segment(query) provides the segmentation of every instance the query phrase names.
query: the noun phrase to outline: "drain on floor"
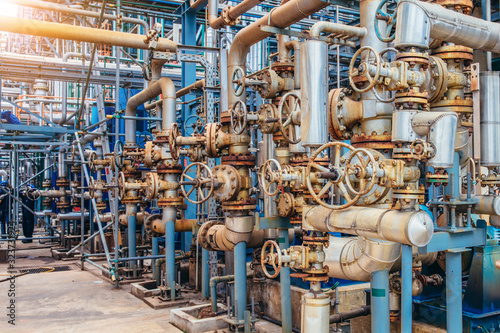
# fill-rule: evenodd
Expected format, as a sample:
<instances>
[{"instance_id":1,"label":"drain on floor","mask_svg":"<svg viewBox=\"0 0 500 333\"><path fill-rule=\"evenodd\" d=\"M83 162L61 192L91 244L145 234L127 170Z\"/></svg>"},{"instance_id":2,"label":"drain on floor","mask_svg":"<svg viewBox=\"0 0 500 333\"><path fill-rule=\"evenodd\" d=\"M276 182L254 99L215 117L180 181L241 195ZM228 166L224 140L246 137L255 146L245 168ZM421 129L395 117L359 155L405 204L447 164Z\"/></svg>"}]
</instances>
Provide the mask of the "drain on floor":
<instances>
[{"instance_id":1,"label":"drain on floor","mask_svg":"<svg viewBox=\"0 0 500 333\"><path fill-rule=\"evenodd\" d=\"M34 274L41 273L53 272L64 271L69 271L71 267L67 266L58 266L56 267L44 267L29 269L20 270L20 273Z\"/></svg>"}]
</instances>

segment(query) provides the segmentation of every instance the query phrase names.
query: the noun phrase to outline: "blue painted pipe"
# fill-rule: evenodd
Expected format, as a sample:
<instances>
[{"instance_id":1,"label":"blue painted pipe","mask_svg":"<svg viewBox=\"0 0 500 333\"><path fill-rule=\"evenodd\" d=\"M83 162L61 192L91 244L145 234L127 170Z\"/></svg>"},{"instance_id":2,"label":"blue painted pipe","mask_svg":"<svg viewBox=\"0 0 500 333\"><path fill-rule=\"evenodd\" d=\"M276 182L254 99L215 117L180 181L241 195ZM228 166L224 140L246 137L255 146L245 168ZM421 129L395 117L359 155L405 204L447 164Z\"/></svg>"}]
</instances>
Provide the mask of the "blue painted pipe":
<instances>
[{"instance_id":1,"label":"blue painted pipe","mask_svg":"<svg viewBox=\"0 0 500 333\"><path fill-rule=\"evenodd\" d=\"M280 274L281 300L282 324L282 333L292 333L292 320L291 297L290 272L290 267L282 267ZM279 245L281 249L287 249L289 246L289 240L288 229L279 229Z\"/></svg>"},{"instance_id":2,"label":"blue painted pipe","mask_svg":"<svg viewBox=\"0 0 500 333\"><path fill-rule=\"evenodd\" d=\"M412 247L407 245L402 245L402 260L401 275L402 281L401 304L401 332L412 332Z\"/></svg>"},{"instance_id":3,"label":"blue painted pipe","mask_svg":"<svg viewBox=\"0 0 500 333\"><path fill-rule=\"evenodd\" d=\"M128 253L129 257L136 257L136 215L134 214L129 214L128 217L128 227L127 225L128 233ZM137 262L136 260L132 260L129 264L130 269L134 270L133 271L133 276L136 277L137 275ZM137 210L136 206L134 210Z\"/></svg>"},{"instance_id":4,"label":"blue painted pipe","mask_svg":"<svg viewBox=\"0 0 500 333\"><path fill-rule=\"evenodd\" d=\"M207 299L209 296L209 283L210 279L209 268L209 251L205 249L202 249L201 269L202 271L201 281L201 285L202 299Z\"/></svg>"},{"instance_id":5,"label":"blue painted pipe","mask_svg":"<svg viewBox=\"0 0 500 333\"><path fill-rule=\"evenodd\" d=\"M168 220L165 225L165 238L166 274L166 279L167 287L170 287L171 291L171 300L174 301L175 299L175 220Z\"/></svg>"},{"instance_id":6,"label":"blue painted pipe","mask_svg":"<svg viewBox=\"0 0 500 333\"><path fill-rule=\"evenodd\" d=\"M462 322L462 265L461 252L454 252L446 251L446 308L447 332L462 332L463 325Z\"/></svg>"},{"instance_id":7,"label":"blue painted pipe","mask_svg":"<svg viewBox=\"0 0 500 333\"><path fill-rule=\"evenodd\" d=\"M159 238L157 237L152 237L152 256L157 256L159 252ZM151 268L152 266L152 273L153 277L155 277L157 276L156 267L156 259L152 259Z\"/></svg>"},{"instance_id":8,"label":"blue painted pipe","mask_svg":"<svg viewBox=\"0 0 500 333\"><path fill-rule=\"evenodd\" d=\"M389 295L389 270L379 270L381 271L376 271L371 274L371 324L373 332L382 333L390 333L390 318Z\"/></svg>"},{"instance_id":9,"label":"blue painted pipe","mask_svg":"<svg viewBox=\"0 0 500 333\"><path fill-rule=\"evenodd\" d=\"M244 320L244 314L246 309L247 303L247 296L246 273L246 242L241 242L235 245L234 252L234 271L235 279L234 290L236 306L236 310L235 312L237 320Z\"/></svg>"}]
</instances>

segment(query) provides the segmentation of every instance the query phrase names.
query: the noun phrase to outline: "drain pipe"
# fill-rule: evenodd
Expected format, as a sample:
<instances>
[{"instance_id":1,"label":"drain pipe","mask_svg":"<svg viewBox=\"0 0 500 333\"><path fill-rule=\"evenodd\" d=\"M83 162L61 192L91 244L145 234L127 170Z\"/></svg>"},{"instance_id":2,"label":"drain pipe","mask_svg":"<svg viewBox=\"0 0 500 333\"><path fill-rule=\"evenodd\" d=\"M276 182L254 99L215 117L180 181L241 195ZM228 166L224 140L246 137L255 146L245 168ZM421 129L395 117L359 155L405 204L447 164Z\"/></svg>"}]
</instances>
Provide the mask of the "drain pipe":
<instances>
[{"instance_id":1,"label":"drain pipe","mask_svg":"<svg viewBox=\"0 0 500 333\"><path fill-rule=\"evenodd\" d=\"M216 276L211 278L209 283L210 289L211 304L212 312L216 313L217 311L217 300L216 287L218 283L234 281L235 276L233 275L226 275L224 276ZM252 270L251 272L247 272L247 277L253 277L254 273Z\"/></svg>"}]
</instances>

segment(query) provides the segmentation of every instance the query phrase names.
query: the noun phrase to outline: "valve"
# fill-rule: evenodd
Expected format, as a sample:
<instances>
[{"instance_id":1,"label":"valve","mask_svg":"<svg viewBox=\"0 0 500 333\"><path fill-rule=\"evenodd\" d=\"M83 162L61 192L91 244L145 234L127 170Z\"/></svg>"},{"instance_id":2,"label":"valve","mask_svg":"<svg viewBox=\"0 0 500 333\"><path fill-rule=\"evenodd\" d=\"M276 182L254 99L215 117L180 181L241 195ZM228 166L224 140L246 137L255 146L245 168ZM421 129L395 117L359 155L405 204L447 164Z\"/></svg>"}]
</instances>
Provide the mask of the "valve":
<instances>
[{"instance_id":1,"label":"valve","mask_svg":"<svg viewBox=\"0 0 500 333\"><path fill-rule=\"evenodd\" d=\"M202 163L196 162L189 165L182 173L180 182L179 182L181 191L185 198L185 199L194 204L200 204L208 200L212 194L214 190L214 178L211 169L206 165ZM202 191L198 191L198 194L201 199L199 200L193 200L188 197L195 189L203 189L207 187L207 183L209 187L208 195L204 195ZM189 170L194 167L196 167L196 174L195 178L188 175ZM192 188L186 192L185 186L192 186ZM203 171L205 171L207 175L203 175Z\"/></svg>"},{"instance_id":2,"label":"valve","mask_svg":"<svg viewBox=\"0 0 500 333\"><path fill-rule=\"evenodd\" d=\"M186 136L190 136L194 134L200 134L204 133L205 123L201 117L197 115L190 115L184 122L184 132Z\"/></svg>"},{"instance_id":3,"label":"valve","mask_svg":"<svg viewBox=\"0 0 500 333\"><path fill-rule=\"evenodd\" d=\"M125 176L123 172L119 172L118 176L117 177L118 195L119 200L123 200L125 196L126 190L125 186L126 184Z\"/></svg>"},{"instance_id":4,"label":"valve","mask_svg":"<svg viewBox=\"0 0 500 333\"><path fill-rule=\"evenodd\" d=\"M352 206L361 196L364 189L360 190L352 199L348 192L346 186L343 181L345 177L345 168L342 164L341 157L341 148L346 148L352 151L356 150L348 144L341 142L330 142L318 148L311 156L305 172L305 180L310 193L317 203L327 208L335 210L343 209ZM325 194L330 192L331 188L337 184L342 195L347 201L345 204L339 205L333 205L325 202L320 198ZM334 165L332 165L328 168L319 164L315 160L319 154L332 147L335 147L334 158ZM318 193L314 190L311 180L313 176L319 180L323 179L327 181L326 183Z\"/></svg>"},{"instance_id":5,"label":"valve","mask_svg":"<svg viewBox=\"0 0 500 333\"><path fill-rule=\"evenodd\" d=\"M237 97L241 96L245 88L245 75L243 72L242 68L238 67L234 69L232 77L232 86L233 92Z\"/></svg>"},{"instance_id":6,"label":"valve","mask_svg":"<svg viewBox=\"0 0 500 333\"><path fill-rule=\"evenodd\" d=\"M26 191L26 194L29 200L34 201L35 201L41 197L41 192L38 190L28 188Z\"/></svg>"},{"instance_id":7,"label":"valve","mask_svg":"<svg viewBox=\"0 0 500 333\"><path fill-rule=\"evenodd\" d=\"M118 169L121 169L123 167L125 159L124 152L124 147L122 142L117 140L114 146L114 161L116 167L117 165Z\"/></svg>"},{"instance_id":8,"label":"valve","mask_svg":"<svg viewBox=\"0 0 500 333\"><path fill-rule=\"evenodd\" d=\"M389 91L387 85L382 82L382 83L375 86L382 86L382 92L383 93L379 94L376 88L372 90L376 99L383 103L392 103L395 99L395 94L386 99L385 99L381 96L383 96ZM382 62L381 68L382 67L387 64L383 58L383 56L387 53L392 52L397 53L398 51L394 48L387 48L382 51L378 54Z\"/></svg>"},{"instance_id":9,"label":"valve","mask_svg":"<svg viewBox=\"0 0 500 333\"><path fill-rule=\"evenodd\" d=\"M367 46L359 48L353 56L350 63L349 70L349 81L352 89L359 93L363 93L367 92L375 86L378 82L379 76L380 76L381 66L382 63L379 55L374 48ZM368 86L364 88L357 88L353 78L361 75L368 80ZM363 51L366 51L364 60L357 69L354 68L357 57L361 55ZM376 67L375 75L372 77L369 70L372 65ZM373 58L375 58L375 64L370 63L370 55L373 55Z\"/></svg>"},{"instance_id":10,"label":"valve","mask_svg":"<svg viewBox=\"0 0 500 333\"><path fill-rule=\"evenodd\" d=\"M375 32L379 40L383 42L392 42L395 38L395 31L393 31L397 21L397 9L389 10L390 5L398 2L393 0L382 0L379 4L376 10L374 22L374 26ZM379 26L379 21L385 21L387 24L386 30L384 34L381 33ZM386 9L384 12L383 7L387 5Z\"/></svg>"},{"instance_id":11,"label":"valve","mask_svg":"<svg viewBox=\"0 0 500 333\"><path fill-rule=\"evenodd\" d=\"M415 139L411 144L409 148L410 152L410 158L421 161L424 160L435 152L435 148L433 144L420 139Z\"/></svg>"},{"instance_id":12,"label":"valve","mask_svg":"<svg viewBox=\"0 0 500 333\"><path fill-rule=\"evenodd\" d=\"M259 176L259 181L266 195L270 196L274 196L278 194L282 186L283 176L282 169L280 163L274 159L270 159L264 163L260 168L258 176ZM276 190L270 191L271 185L277 183Z\"/></svg>"},{"instance_id":13,"label":"valve","mask_svg":"<svg viewBox=\"0 0 500 333\"><path fill-rule=\"evenodd\" d=\"M231 128L236 135L239 135L243 133L247 126L247 110L246 106L243 101L239 100L231 107L231 113L230 120Z\"/></svg>"},{"instance_id":14,"label":"valve","mask_svg":"<svg viewBox=\"0 0 500 333\"><path fill-rule=\"evenodd\" d=\"M90 154L88 162L89 164L89 168L92 173L95 173L97 170L97 166L95 162L96 162L97 158L97 153L94 151L93 150Z\"/></svg>"},{"instance_id":15,"label":"valve","mask_svg":"<svg viewBox=\"0 0 500 333\"><path fill-rule=\"evenodd\" d=\"M153 139L152 134L147 131L144 131L140 133L136 140L137 146L143 149L145 148L145 144L149 141L152 141Z\"/></svg>"},{"instance_id":16,"label":"valve","mask_svg":"<svg viewBox=\"0 0 500 333\"><path fill-rule=\"evenodd\" d=\"M365 149L361 148L357 148L351 152L345 164L345 183L350 192L356 195L362 196L370 192L373 187L376 183L377 177L377 163L372 153ZM355 190L350 176L355 176L356 179L359 179L359 191ZM366 180L367 172L371 168L370 182L366 186ZM366 161L363 157L364 154L366 157Z\"/></svg>"},{"instance_id":17,"label":"valve","mask_svg":"<svg viewBox=\"0 0 500 333\"><path fill-rule=\"evenodd\" d=\"M89 180L88 188L89 192L89 197L93 199L95 194L96 187L95 185L95 181L93 177L90 177Z\"/></svg>"},{"instance_id":18,"label":"valve","mask_svg":"<svg viewBox=\"0 0 500 333\"><path fill-rule=\"evenodd\" d=\"M261 255L261 266L264 273L268 278L275 278L279 275L283 261L282 255L281 254L281 250L278 244L273 240L269 240L264 243L262 248ZM270 264L274 270L274 274L270 274L266 267L266 264ZM265 252L269 246L269 253Z\"/></svg>"},{"instance_id":19,"label":"valve","mask_svg":"<svg viewBox=\"0 0 500 333\"><path fill-rule=\"evenodd\" d=\"M296 144L300 142L300 131L296 127L300 124L301 101L298 94L294 92L288 92L281 97L277 112L278 118L278 122L280 130L283 136L288 142L292 144Z\"/></svg>"},{"instance_id":20,"label":"valve","mask_svg":"<svg viewBox=\"0 0 500 333\"><path fill-rule=\"evenodd\" d=\"M169 144L170 154L172 158L174 161L178 161L180 154L180 148L177 144L176 139L180 134L179 130L178 125L177 123L173 123L170 127L168 140Z\"/></svg>"}]
</instances>

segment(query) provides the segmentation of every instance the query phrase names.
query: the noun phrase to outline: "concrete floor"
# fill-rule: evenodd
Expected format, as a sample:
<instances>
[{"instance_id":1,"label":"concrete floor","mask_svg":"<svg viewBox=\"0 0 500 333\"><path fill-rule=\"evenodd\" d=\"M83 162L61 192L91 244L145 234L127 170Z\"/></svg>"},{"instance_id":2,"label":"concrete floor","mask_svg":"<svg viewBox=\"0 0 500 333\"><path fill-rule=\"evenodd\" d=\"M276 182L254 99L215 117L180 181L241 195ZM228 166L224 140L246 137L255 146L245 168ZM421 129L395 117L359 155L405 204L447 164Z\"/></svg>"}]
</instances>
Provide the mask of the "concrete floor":
<instances>
[{"instance_id":1,"label":"concrete floor","mask_svg":"<svg viewBox=\"0 0 500 333\"><path fill-rule=\"evenodd\" d=\"M102 277L99 270L87 265L85 271L80 270L79 260L59 261L52 259L49 248L33 249L45 245L37 244L23 244L18 240L16 254L15 270L43 267L70 266L70 271L30 274L16 278L16 294L15 298L16 312L15 327L9 324L7 314L10 298L8 297L9 281L0 283L0 332L81 332L85 331L92 332L182 332L169 323L170 313L169 309L154 310L142 301L131 294L129 285L122 285L120 290L114 289L111 283ZM7 264L0 264L0 280L6 278ZM2 243L0 248L7 248L6 243Z\"/></svg>"}]
</instances>

